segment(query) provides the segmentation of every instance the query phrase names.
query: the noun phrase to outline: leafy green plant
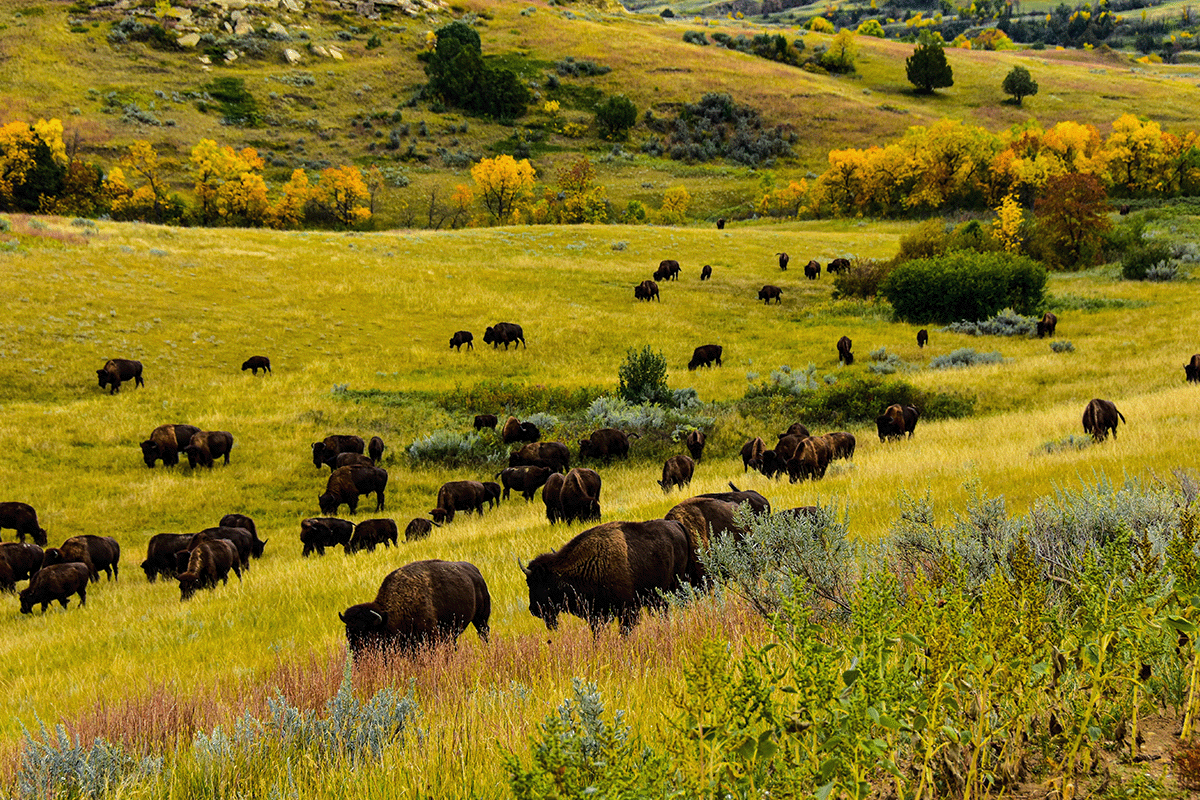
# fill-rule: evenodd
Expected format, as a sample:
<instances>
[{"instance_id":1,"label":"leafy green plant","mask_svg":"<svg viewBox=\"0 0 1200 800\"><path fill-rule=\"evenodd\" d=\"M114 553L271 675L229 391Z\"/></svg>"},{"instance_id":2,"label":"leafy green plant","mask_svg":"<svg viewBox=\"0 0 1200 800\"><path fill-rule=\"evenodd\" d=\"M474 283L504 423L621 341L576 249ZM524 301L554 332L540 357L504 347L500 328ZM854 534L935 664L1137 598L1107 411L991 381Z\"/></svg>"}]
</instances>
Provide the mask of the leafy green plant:
<instances>
[{"instance_id":1,"label":"leafy green plant","mask_svg":"<svg viewBox=\"0 0 1200 800\"><path fill-rule=\"evenodd\" d=\"M619 380L618 395L627 402L633 404L668 404L673 396L667 384L667 362L663 354L646 345L639 352L628 348L625 359L618 370Z\"/></svg>"},{"instance_id":2,"label":"leafy green plant","mask_svg":"<svg viewBox=\"0 0 1200 800\"><path fill-rule=\"evenodd\" d=\"M980 253L958 250L939 257L917 259L900 264L887 276L880 289L900 318L913 323L939 322L946 324L959 320L983 320L1006 308L1010 308L1021 314L1033 314L1043 301L1047 275L1045 268L1026 257L1003 253Z\"/></svg>"},{"instance_id":3,"label":"leafy green plant","mask_svg":"<svg viewBox=\"0 0 1200 800\"><path fill-rule=\"evenodd\" d=\"M627 138L629 129L637 123L638 112L636 107L630 99L623 95L613 95L596 107L595 120L602 138L613 140L623 139Z\"/></svg>"}]
</instances>

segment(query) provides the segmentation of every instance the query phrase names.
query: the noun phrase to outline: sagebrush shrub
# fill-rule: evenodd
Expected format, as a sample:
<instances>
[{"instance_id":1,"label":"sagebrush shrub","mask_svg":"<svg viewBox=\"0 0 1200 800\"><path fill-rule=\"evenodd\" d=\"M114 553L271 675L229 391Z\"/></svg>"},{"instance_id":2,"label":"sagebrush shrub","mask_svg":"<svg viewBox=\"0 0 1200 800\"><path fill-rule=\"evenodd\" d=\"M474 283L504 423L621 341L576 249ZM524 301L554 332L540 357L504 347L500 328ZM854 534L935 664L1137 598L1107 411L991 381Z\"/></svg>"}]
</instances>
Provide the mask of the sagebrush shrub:
<instances>
[{"instance_id":1,"label":"sagebrush shrub","mask_svg":"<svg viewBox=\"0 0 1200 800\"><path fill-rule=\"evenodd\" d=\"M655 351L647 344L639 352L628 348L625 359L619 368L619 396L627 402L633 404L654 403L659 404L668 403L671 399L671 392L667 385L667 361L661 352Z\"/></svg>"},{"instance_id":2,"label":"sagebrush shrub","mask_svg":"<svg viewBox=\"0 0 1200 800\"><path fill-rule=\"evenodd\" d=\"M1036 332L1038 318L1030 316L1025 316L1015 313L1011 308L1007 308L997 314L985 320L979 321L962 321L954 322L940 330L944 332L960 333L975 336L985 335L1000 336L1021 336L1026 337L1033 336Z\"/></svg>"},{"instance_id":3,"label":"sagebrush shrub","mask_svg":"<svg viewBox=\"0 0 1200 800\"><path fill-rule=\"evenodd\" d=\"M997 350L990 353L978 353L972 348L959 348L948 354L932 358L928 366L932 369L955 369L987 364L1002 363L1004 359Z\"/></svg>"}]
</instances>

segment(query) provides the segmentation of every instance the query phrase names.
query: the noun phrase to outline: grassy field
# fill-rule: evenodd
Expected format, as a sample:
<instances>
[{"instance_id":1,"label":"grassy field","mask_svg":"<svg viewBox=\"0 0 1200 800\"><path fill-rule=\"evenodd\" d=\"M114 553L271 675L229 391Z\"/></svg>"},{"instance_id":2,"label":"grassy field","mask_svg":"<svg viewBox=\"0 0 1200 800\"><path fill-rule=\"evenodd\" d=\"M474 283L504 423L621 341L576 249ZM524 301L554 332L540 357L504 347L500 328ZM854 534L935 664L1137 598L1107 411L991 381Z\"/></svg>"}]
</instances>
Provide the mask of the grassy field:
<instances>
[{"instance_id":1,"label":"grassy field","mask_svg":"<svg viewBox=\"0 0 1200 800\"><path fill-rule=\"evenodd\" d=\"M11 748L36 716L158 750L263 703L276 686L318 707L340 681L344 637L337 611L372 598L385 573L416 558L466 559L478 564L491 588L493 644L485 649L467 632L457 652L359 674L359 689L414 680L429 736L383 770L399 781L387 794L457 796L500 780L496 741L515 743L568 692L572 675L594 679L618 707L645 709L638 725L653 725L691 644L707 636L754 642L761 629L746 611L706 605L644 624L626 641L611 631L593 643L584 623L571 617L551 636L531 614L517 562L560 544L584 526L549 527L540 501L511 500L481 517L460 517L426 541L349 557L300 558L299 521L314 515L326 475L312 466L309 444L333 432L383 436L390 476L386 515L400 523L427 513L443 480L485 477L477 471L413 467L404 450L420 435L436 429L467 430L471 417L445 411L429 398L483 381L613 388L626 348L648 344L666 355L672 388L695 387L703 401L733 401L781 364L836 375L865 371L868 352L883 345L919 368L905 377L921 388L976 394L978 417L921 423L913 440L882 446L871 428L856 428L859 451L818 483L787 485L744 473L736 453L745 438L774 435L762 420L721 417L691 492L722 490L728 481L763 492L777 509L820 502L845 508L855 537L882 537L897 518L900 494L929 495L941 514L963 509L967 481L1005 497L1014 514L1057 489L1196 467L1195 393L1180 369L1197 346L1197 284L1190 278L1170 284L1124 283L1104 269L1051 277L1050 292L1060 298L1098 297L1137 302L1097 312L1060 311L1057 335L1076 350L1058 355L1040 340L978 339L933 330L927 348L917 350L914 326L896 323L871 305L830 301L830 280L806 281L798 268L781 274L773 254L785 249L796 263L840 255L889 256L906 224L806 223L726 228L575 227L357 234L206 231L104 222L93 230L58 219L14 219L12 242L0 250L0 348L9 366L0 394L1 499L33 503L53 545L83 532L115 536L123 547L121 580L94 586L87 607L21 616L15 596L0 597L0 688L7 700L0 736ZM137 566L155 532L200 530L232 511L253 516L268 550L243 578L181 604L175 582L147 583ZM146 470L137 443L167 421L229 431L236 437L230 466ZM601 469L604 520L661 517L680 497L659 491L660 462L641 459ZM1080 431L1081 408L1092 396L1113 398L1130 423L1105 445L1048 453L1041 446ZM147 386L110 395L96 387L94 372L109 356L141 359ZM930 358L961 347L1003 353L1003 364L950 372L925 369ZM635 303L631 288L667 256L681 261L683 278L661 284L662 303ZM503 320L523 324L529 349L497 351L482 344L483 327ZM695 345L723 344L724 367L688 373L684 367ZM347 401L334 387L411 393L399 406ZM275 374L255 377L238 369L245 357L269 355ZM853 338L858 364L838 367L834 344L843 333ZM477 348L459 353L446 348L449 335L462 327L475 333ZM754 297L765 282L783 287L783 305L765 306ZM1191 219L1151 223L1163 234L1192 230ZM697 275L706 262L715 274L703 285ZM377 516L364 501L355 520Z\"/></svg>"}]
</instances>

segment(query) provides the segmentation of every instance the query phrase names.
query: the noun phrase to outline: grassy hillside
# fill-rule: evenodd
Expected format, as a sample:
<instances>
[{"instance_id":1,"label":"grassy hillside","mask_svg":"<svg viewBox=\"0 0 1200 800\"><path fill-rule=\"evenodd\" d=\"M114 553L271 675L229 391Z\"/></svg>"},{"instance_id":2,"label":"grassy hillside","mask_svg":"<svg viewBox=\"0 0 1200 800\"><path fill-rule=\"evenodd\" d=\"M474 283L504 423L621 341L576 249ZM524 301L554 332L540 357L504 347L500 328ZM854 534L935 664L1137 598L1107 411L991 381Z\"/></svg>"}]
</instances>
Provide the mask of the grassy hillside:
<instances>
[{"instance_id":1,"label":"grassy hillside","mask_svg":"<svg viewBox=\"0 0 1200 800\"><path fill-rule=\"evenodd\" d=\"M1057 355L1039 339L978 340L934 330L924 351L915 346L915 330L868 305L830 301L830 282L779 271L773 253L786 249L794 262L843 254L888 256L906 226L809 223L727 230L588 227L351 234L187 230L104 223L94 230L59 220L14 220L14 240L0 251L0 348L10 366L0 405L3 499L33 503L53 544L82 532L115 536L123 547L120 581L95 585L86 607L21 616L14 596L0 597L0 685L9 701L0 732L11 746L35 714L156 750L263 703L276 686L318 708L340 680L344 637L336 612L372 598L387 571L421 558L466 559L478 564L491 588L493 645L484 649L469 632L458 648L422 662L364 670L359 689L414 679L428 737L379 769L396 783L386 794L499 795L500 763L495 743L517 741L568 692L572 675L588 675L621 707L642 707L640 726L665 707L688 643L708 637L754 642L760 629L746 611L707 605L646 622L626 641L609 632L594 644L583 622L569 617L553 635L528 613L524 580L515 563L563 543L584 526L548 527L541 502L515 499L480 517L462 516L423 542L351 556L300 557L299 521L315 514L326 475L311 464L309 444L332 432L383 436L390 476L386 515L401 524L428 511L443 480L485 477L478 470L417 467L404 454L412 440L434 429L467 430L471 416L445 410L435 398L482 381L613 388L626 348L648 344L666 354L671 387L695 387L704 402L733 400L781 364L841 376L865 371L868 351L884 345L920 368L906 377L922 388L974 393L979 417L921 423L913 440L882 446L872 428L854 428L860 449L819 483L787 484L744 473L735 452L749 436L775 434L762 419L722 416L690 492L722 490L728 481L763 492L777 509L820 502L845 507L855 537L880 537L894 524L901 494L929 495L940 513L962 508L970 480L1018 512L1059 487L1164 476L1174 467L1195 467L1194 387L1183 384L1182 364L1197 348L1197 283L1130 284L1103 270L1051 278L1054 296L1136 301L1098 312L1062 311L1057 331L1076 351ZM181 604L174 582L147 583L137 566L155 532L200 530L235 510L255 518L268 551L243 578ZM233 432L232 464L208 470L145 468L137 443L166 421ZM637 455L601 471L604 520L660 517L683 495L663 495L656 483L661 462ZM1081 432L1079 414L1091 396L1112 397L1129 421L1114 441L1080 450L1044 451L1042 445ZM93 372L109 357L140 358L147 386L102 394ZM1004 364L945 372L926 369L929 359L964 346L1003 353ZM631 289L666 256L680 260L683 278L662 284L662 303L635 303ZM507 352L482 345L483 327L502 319L523 324L529 348ZM724 345L724 367L690 373L684 368L694 346L710 342ZM348 401L335 387L402 393L398 405ZM834 343L843 333L853 338L860 363L839 368ZM242 359L268 354L276 371L268 378L238 371ZM475 332L476 350L454 353L445 343L461 327ZM765 307L754 295L768 281L784 287L783 305ZM1192 230L1196 222L1181 217L1152 225L1162 235ZM705 262L715 269L711 282L697 280ZM355 520L378 516L365 500Z\"/></svg>"}]
</instances>

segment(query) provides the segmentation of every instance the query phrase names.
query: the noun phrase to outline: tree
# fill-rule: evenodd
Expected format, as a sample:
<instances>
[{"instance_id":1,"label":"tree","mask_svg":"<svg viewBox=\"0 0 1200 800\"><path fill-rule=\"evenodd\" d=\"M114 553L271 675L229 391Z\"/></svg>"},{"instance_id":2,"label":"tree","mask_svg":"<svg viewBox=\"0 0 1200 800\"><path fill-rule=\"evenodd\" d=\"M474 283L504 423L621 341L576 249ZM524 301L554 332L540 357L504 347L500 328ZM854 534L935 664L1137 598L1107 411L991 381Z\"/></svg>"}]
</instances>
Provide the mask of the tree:
<instances>
[{"instance_id":1,"label":"tree","mask_svg":"<svg viewBox=\"0 0 1200 800\"><path fill-rule=\"evenodd\" d=\"M327 211L340 226L350 227L369 218L372 214L366 204L369 200L369 193L361 172L357 167L351 166L325 168L322 172L320 181L313 193L313 199Z\"/></svg>"},{"instance_id":2,"label":"tree","mask_svg":"<svg viewBox=\"0 0 1200 800\"><path fill-rule=\"evenodd\" d=\"M45 198L49 201L61 194L67 172L67 158L62 137L63 125L58 119L40 120L33 125L23 122L14 122L0 128L0 210L37 211Z\"/></svg>"},{"instance_id":3,"label":"tree","mask_svg":"<svg viewBox=\"0 0 1200 800\"><path fill-rule=\"evenodd\" d=\"M448 103L474 113L502 119L520 116L532 98L531 92L512 70L489 68L483 60L479 35L468 25L457 20L437 31L435 50L421 56L427 60L426 72L429 77L428 90Z\"/></svg>"},{"instance_id":4,"label":"tree","mask_svg":"<svg viewBox=\"0 0 1200 800\"><path fill-rule=\"evenodd\" d=\"M627 137L629 129L635 125L637 120L637 109L633 102L623 95L614 95L596 107L596 124L602 138L613 140L623 139Z\"/></svg>"},{"instance_id":5,"label":"tree","mask_svg":"<svg viewBox=\"0 0 1200 800\"><path fill-rule=\"evenodd\" d=\"M1052 266L1069 269L1076 269L1093 265L1099 258L1105 233L1112 227L1108 217L1109 206L1104 188L1096 178L1090 175L1066 174L1049 179L1043 195L1035 204L1037 231L1036 245L1042 261Z\"/></svg>"},{"instance_id":6,"label":"tree","mask_svg":"<svg viewBox=\"0 0 1200 800\"><path fill-rule=\"evenodd\" d=\"M906 61L906 71L908 80L922 93L932 93L934 89L953 86L953 73L944 53L944 44L939 34L932 34L922 29L919 42L913 53Z\"/></svg>"},{"instance_id":7,"label":"tree","mask_svg":"<svg viewBox=\"0 0 1200 800\"><path fill-rule=\"evenodd\" d=\"M120 165L133 174L140 176L146 182L130 195L114 200L112 213L119 219L146 219L158 223L169 222L183 210L175 199L168 197L166 171L171 162L160 157L151 144L145 140L138 140L129 146L127 153L120 158Z\"/></svg>"},{"instance_id":8,"label":"tree","mask_svg":"<svg viewBox=\"0 0 1200 800\"><path fill-rule=\"evenodd\" d=\"M527 159L517 160L507 154L488 159L483 159L470 170L478 189L479 195L485 206L498 222L503 222L509 217L517 201L532 189L534 182L534 169Z\"/></svg>"},{"instance_id":9,"label":"tree","mask_svg":"<svg viewBox=\"0 0 1200 800\"><path fill-rule=\"evenodd\" d=\"M268 220L272 227L279 228L289 228L295 226L304 219L307 205L312 196L312 192L307 175L302 169L294 169L290 179L281 189L281 195L268 212Z\"/></svg>"},{"instance_id":10,"label":"tree","mask_svg":"<svg viewBox=\"0 0 1200 800\"><path fill-rule=\"evenodd\" d=\"M855 59L857 52L857 45L854 31L844 28L835 35L829 47L820 57L820 65L831 72L842 73L849 73L855 71Z\"/></svg>"},{"instance_id":11,"label":"tree","mask_svg":"<svg viewBox=\"0 0 1200 800\"><path fill-rule=\"evenodd\" d=\"M1038 85L1026 68L1018 65L1013 67L1003 80L1002 89L1005 93L1013 97L1017 105L1021 106L1024 97L1036 95L1038 91Z\"/></svg>"},{"instance_id":12,"label":"tree","mask_svg":"<svg viewBox=\"0 0 1200 800\"><path fill-rule=\"evenodd\" d=\"M209 224L220 218L235 223L251 222L261 224L266 211L266 187L261 175L264 163L254 148L245 148L239 152L228 146L220 146L212 139L202 139L193 147L190 158L190 169L195 181L194 190L200 206L197 212L202 223Z\"/></svg>"},{"instance_id":13,"label":"tree","mask_svg":"<svg viewBox=\"0 0 1200 800\"><path fill-rule=\"evenodd\" d=\"M661 352L654 351L649 345L645 345L640 352L628 348L624 361L619 368L619 382L618 393L620 397L630 404L667 404L672 396L667 383L667 361Z\"/></svg>"}]
</instances>

